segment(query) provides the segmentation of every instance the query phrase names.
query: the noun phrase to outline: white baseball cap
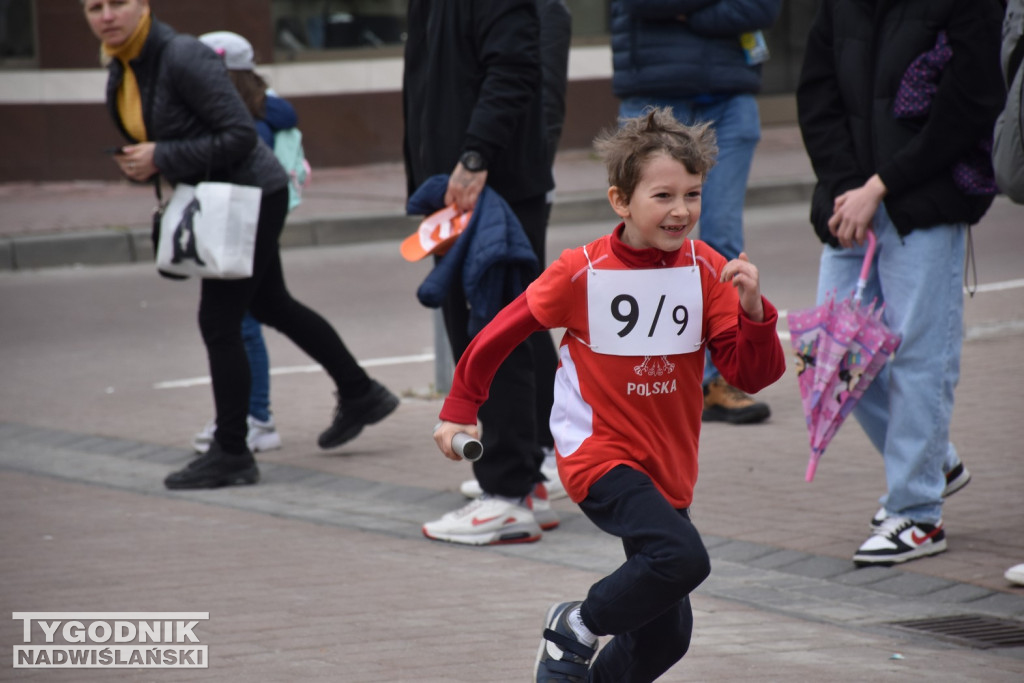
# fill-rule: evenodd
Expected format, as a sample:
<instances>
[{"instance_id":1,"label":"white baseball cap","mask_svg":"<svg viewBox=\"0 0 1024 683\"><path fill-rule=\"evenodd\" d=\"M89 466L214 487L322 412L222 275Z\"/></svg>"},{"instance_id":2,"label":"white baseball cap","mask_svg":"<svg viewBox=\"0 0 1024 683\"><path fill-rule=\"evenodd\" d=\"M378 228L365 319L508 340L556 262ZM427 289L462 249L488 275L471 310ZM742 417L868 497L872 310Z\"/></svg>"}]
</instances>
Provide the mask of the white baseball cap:
<instances>
[{"instance_id":1,"label":"white baseball cap","mask_svg":"<svg viewBox=\"0 0 1024 683\"><path fill-rule=\"evenodd\" d=\"M223 57L226 66L229 70L250 71L254 70L254 51L250 43L242 36L229 31L218 31L199 35L199 40L214 50Z\"/></svg>"}]
</instances>

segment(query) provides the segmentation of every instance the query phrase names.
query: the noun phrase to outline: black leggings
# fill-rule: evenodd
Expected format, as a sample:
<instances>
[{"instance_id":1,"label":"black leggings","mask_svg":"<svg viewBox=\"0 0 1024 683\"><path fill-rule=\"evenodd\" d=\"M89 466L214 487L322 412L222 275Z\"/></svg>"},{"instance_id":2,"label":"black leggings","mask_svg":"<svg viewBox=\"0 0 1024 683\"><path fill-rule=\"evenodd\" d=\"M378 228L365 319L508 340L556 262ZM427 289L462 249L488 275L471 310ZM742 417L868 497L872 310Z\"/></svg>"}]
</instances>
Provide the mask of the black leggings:
<instances>
[{"instance_id":1,"label":"black leggings","mask_svg":"<svg viewBox=\"0 0 1024 683\"><path fill-rule=\"evenodd\" d=\"M361 395L369 389L370 379L345 346L336 331L323 317L292 298L285 284L280 255L279 239L288 209L288 189L263 194L260 209L252 278L237 280L203 279L198 317L200 330L207 349L216 413L216 440L227 453L245 452L251 375L241 333L242 318L247 310L260 322L280 331L324 368L335 383L340 397Z\"/></svg>"}]
</instances>

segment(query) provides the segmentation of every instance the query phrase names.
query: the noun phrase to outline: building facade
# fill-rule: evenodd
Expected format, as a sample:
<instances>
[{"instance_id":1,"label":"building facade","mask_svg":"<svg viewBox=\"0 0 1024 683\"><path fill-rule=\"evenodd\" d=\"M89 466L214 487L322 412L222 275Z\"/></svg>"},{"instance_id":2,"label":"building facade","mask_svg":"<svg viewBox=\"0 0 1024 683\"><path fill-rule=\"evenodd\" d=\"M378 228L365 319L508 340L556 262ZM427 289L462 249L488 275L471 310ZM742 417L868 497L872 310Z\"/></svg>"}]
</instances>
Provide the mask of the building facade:
<instances>
[{"instance_id":1,"label":"building facade","mask_svg":"<svg viewBox=\"0 0 1024 683\"><path fill-rule=\"evenodd\" d=\"M406 0L150 0L154 15L183 32L197 34L215 30L231 30L248 37L256 52L258 68L276 92L290 100L297 109L309 159L314 168L401 160L402 135L401 84ZM99 48L84 19L80 3L73 0L0 0L0 146L0 182L95 179L113 179L117 174L102 150L121 142L103 105L106 71L99 66ZM607 0L567 0L575 20L562 148L587 148L596 134L615 121L617 102L610 91L611 59L607 36ZM783 16L767 37L772 58L766 65L762 115L765 125L794 121L793 93L807 27L813 11L814 0L784 2Z\"/></svg>"}]
</instances>

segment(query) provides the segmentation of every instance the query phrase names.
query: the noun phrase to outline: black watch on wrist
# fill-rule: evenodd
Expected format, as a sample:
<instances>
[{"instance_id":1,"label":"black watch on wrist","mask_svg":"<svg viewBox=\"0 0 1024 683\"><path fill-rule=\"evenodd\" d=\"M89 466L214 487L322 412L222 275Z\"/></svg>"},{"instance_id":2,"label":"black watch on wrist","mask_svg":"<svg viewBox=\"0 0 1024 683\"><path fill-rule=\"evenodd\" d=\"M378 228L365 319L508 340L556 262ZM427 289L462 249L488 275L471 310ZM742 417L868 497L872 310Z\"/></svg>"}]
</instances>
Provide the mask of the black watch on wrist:
<instances>
[{"instance_id":1,"label":"black watch on wrist","mask_svg":"<svg viewBox=\"0 0 1024 683\"><path fill-rule=\"evenodd\" d=\"M459 161L467 171L475 173L486 170L486 163L482 155L478 152L474 150L466 150L461 156Z\"/></svg>"}]
</instances>

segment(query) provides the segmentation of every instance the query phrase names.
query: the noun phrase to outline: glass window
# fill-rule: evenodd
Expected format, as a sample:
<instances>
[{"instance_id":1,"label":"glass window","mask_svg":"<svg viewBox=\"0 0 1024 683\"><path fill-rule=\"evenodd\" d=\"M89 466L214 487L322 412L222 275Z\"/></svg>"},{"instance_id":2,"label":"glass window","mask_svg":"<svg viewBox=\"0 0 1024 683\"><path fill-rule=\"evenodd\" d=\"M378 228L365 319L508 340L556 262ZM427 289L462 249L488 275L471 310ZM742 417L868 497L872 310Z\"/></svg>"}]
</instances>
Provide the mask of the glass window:
<instances>
[{"instance_id":1,"label":"glass window","mask_svg":"<svg viewBox=\"0 0 1024 683\"><path fill-rule=\"evenodd\" d=\"M325 50L377 50L401 46L405 39L406 19L406 0L272 0L272 17L274 24L275 47L279 61L304 60L323 58Z\"/></svg>"},{"instance_id":2,"label":"glass window","mask_svg":"<svg viewBox=\"0 0 1024 683\"><path fill-rule=\"evenodd\" d=\"M0 0L0 65L7 66L23 66L34 62L36 55L36 35L32 0Z\"/></svg>"},{"instance_id":3,"label":"glass window","mask_svg":"<svg viewBox=\"0 0 1024 683\"><path fill-rule=\"evenodd\" d=\"M272 18L274 26L276 61L313 60L339 56L339 50L359 50L352 56L366 56L366 50L380 50L389 55L399 54L405 39L407 0L272 0ZM589 42L607 40L608 0L567 0L573 19L573 37Z\"/></svg>"}]
</instances>

